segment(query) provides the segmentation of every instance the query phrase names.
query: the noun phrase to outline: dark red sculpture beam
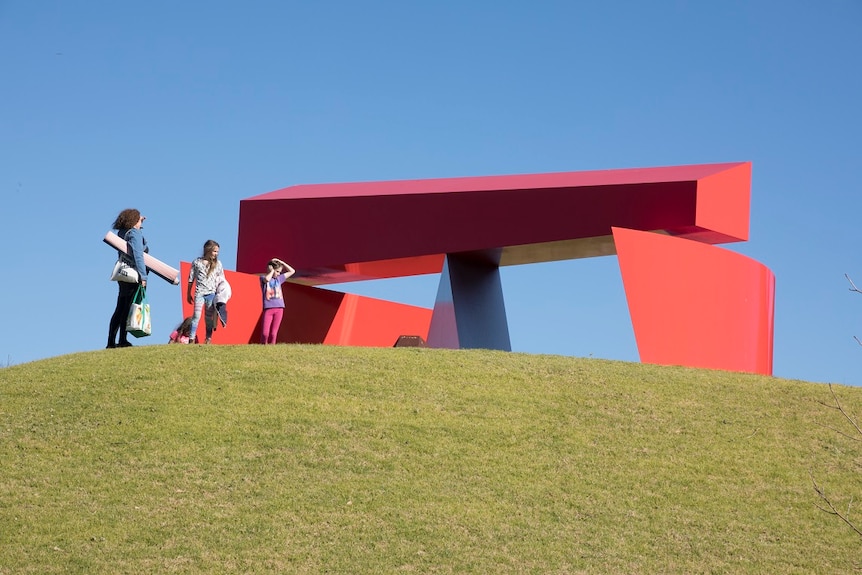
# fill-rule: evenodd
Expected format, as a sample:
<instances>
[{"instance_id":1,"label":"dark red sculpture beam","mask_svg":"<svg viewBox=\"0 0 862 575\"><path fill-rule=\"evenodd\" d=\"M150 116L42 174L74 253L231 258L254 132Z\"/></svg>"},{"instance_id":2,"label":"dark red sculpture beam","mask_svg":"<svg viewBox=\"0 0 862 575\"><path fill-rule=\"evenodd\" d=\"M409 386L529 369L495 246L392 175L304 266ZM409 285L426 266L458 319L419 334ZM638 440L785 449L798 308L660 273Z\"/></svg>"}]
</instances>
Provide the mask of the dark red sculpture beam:
<instances>
[{"instance_id":1,"label":"dark red sculpture beam","mask_svg":"<svg viewBox=\"0 0 862 575\"><path fill-rule=\"evenodd\" d=\"M472 254L481 259L490 258L502 266L615 254L611 226L665 233L712 244L748 240L750 162L689 166L526 175L293 186L240 201L237 271L260 271L272 253L289 254L298 279L309 285L441 272L443 254Z\"/></svg>"}]
</instances>

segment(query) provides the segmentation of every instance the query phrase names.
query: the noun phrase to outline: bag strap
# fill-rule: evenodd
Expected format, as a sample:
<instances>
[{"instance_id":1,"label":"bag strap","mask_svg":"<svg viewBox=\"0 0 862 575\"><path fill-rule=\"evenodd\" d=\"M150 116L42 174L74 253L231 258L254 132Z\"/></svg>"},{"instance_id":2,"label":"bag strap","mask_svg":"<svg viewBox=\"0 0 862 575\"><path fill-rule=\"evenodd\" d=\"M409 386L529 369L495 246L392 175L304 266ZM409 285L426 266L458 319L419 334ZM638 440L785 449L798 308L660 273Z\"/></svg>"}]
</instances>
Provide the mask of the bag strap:
<instances>
[{"instance_id":1,"label":"bag strap","mask_svg":"<svg viewBox=\"0 0 862 575\"><path fill-rule=\"evenodd\" d=\"M143 303L147 301L146 288L139 283L137 289L133 298L133 303ZM139 297L140 294L140 299Z\"/></svg>"}]
</instances>

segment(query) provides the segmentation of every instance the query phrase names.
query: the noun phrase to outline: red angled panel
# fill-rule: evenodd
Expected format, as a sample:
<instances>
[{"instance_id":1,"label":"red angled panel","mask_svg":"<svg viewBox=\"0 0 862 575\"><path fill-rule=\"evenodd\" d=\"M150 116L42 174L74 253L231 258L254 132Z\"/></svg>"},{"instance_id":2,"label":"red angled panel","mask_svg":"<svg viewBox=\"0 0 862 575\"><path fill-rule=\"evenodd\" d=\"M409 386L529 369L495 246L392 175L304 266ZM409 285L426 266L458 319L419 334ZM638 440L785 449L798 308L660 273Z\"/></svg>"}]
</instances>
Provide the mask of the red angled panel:
<instances>
[{"instance_id":1,"label":"red angled panel","mask_svg":"<svg viewBox=\"0 0 862 575\"><path fill-rule=\"evenodd\" d=\"M775 279L773 273L760 263L737 253L698 242L657 234L614 227L613 234L641 362L749 372L772 375Z\"/></svg>"},{"instance_id":2,"label":"red angled panel","mask_svg":"<svg viewBox=\"0 0 862 575\"><path fill-rule=\"evenodd\" d=\"M285 282L283 288L285 312L278 336L278 343L311 343L341 345L385 347L393 346L400 335L418 335L426 339L432 315L431 309ZM213 344L237 344L260 343L262 301L259 276L225 270L225 275L232 288L232 296L227 305L228 313L227 327L219 325L212 338ZM192 314L193 306L185 300L185 288L191 264L187 262L181 262L183 318ZM203 319L198 334L203 334Z\"/></svg>"}]
</instances>

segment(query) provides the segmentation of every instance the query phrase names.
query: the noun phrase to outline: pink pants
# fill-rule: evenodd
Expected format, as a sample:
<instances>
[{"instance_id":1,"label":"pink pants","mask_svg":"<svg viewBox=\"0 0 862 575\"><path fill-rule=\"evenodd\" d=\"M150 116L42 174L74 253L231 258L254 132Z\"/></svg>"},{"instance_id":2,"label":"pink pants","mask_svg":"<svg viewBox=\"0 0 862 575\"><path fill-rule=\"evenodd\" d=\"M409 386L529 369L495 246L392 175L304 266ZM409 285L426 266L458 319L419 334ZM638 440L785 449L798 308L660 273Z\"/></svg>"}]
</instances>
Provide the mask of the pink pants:
<instances>
[{"instance_id":1,"label":"pink pants","mask_svg":"<svg viewBox=\"0 0 862 575\"><path fill-rule=\"evenodd\" d=\"M262 322L262 327L261 344L275 344L277 338L278 332L283 316L284 308L268 308L263 311Z\"/></svg>"}]
</instances>

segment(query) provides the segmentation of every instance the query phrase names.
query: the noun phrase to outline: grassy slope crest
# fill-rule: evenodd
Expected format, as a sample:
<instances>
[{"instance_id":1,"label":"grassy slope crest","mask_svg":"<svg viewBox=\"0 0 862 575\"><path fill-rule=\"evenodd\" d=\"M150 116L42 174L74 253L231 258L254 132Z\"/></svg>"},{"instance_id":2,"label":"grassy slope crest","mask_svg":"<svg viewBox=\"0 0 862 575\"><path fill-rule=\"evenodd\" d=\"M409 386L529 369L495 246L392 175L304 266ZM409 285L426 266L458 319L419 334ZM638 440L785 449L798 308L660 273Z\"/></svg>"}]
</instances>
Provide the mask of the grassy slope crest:
<instances>
[{"instance_id":1,"label":"grassy slope crest","mask_svg":"<svg viewBox=\"0 0 862 575\"><path fill-rule=\"evenodd\" d=\"M847 573L859 564L859 538L836 518L817 509L812 477L842 506L860 494L860 449L839 413L822 405L832 401L828 386L754 375L579 358L473 350L387 349L316 346L164 346L84 352L0 369L0 573L323 573ZM862 389L835 387L848 412L862 415Z\"/></svg>"}]
</instances>

